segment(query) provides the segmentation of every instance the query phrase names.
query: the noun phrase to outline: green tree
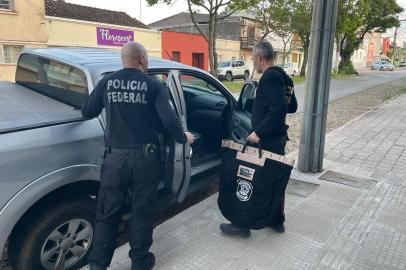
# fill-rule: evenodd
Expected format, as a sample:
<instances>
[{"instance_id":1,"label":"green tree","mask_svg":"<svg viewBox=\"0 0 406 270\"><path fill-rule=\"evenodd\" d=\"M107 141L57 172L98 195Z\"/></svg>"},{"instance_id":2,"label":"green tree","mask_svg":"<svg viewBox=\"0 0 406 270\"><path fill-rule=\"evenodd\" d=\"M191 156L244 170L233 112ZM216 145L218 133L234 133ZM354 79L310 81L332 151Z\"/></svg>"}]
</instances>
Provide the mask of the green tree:
<instances>
[{"instance_id":1,"label":"green tree","mask_svg":"<svg viewBox=\"0 0 406 270\"><path fill-rule=\"evenodd\" d=\"M336 36L337 48L341 57L341 58L338 68L340 72L349 73L354 73L355 71L353 67L352 68L351 57L356 49L357 50L362 43L367 33L384 33L387 29L401 25L396 15L402 12L403 10L396 2L396 0L339 0L338 14Z\"/></svg>"},{"instance_id":2,"label":"green tree","mask_svg":"<svg viewBox=\"0 0 406 270\"><path fill-rule=\"evenodd\" d=\"M305 76L309 53L310 41L311 30L312 12L312 0L291 0L292 19L290 21L290 25L293 32L298 35L303 45L304 55L303 61L300 73L301 76Z\"/></svg>"},{"instance_id":3,"label":"green tree","mask_svg":"<svg viewBox=\"0 0 406 270\"><path fill-rule=\"evenodd\" d=\"M217 23L222 20L230 16L234 13L239 10L244 10L251 6L256 4L259 0L182 0L187 2L192 21L195 27L208 44L209 53L209 57L210 71L213 75L217 75L217 60L216 45ZM198 13L199 9L208 14L209 18L208 27L208 32L204 31L199 25L196 19L196 14ZM166 3L168 5L178 0L147 0L147 2L150 6L160 3ZM221 12L223 8L227 8L225 12Z\"/></svg>"},{"instance_id":4,"label":"green tree","mask_svg":"<svg viewBox=\"0 0 406 270\"><path fill-rule=\"evenodd\" d=\"M261 39L265 39L269 35L273 33L280 37L285 45L284 56L285 58L287 41L290 43L294 35L298 36L303 45L304 53L304 57L300 74L304 76L306 71L310 42L312 4L312 0L261 0L256 6L251 8L251 12L256 15L257 20L261 22L261 26L264 34Z\"/></svg>"}]
</instances>

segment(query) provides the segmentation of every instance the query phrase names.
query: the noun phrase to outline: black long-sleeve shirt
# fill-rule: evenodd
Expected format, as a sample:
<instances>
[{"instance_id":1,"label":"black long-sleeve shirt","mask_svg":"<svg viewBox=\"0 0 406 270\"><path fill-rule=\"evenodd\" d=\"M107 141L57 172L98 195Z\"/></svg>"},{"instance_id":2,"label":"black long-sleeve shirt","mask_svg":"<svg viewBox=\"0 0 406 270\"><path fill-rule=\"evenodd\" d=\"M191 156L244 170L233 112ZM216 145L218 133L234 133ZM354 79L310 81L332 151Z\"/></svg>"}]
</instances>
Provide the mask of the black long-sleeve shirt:
<instances>
[{"instance_id":1,"label":"black long-sleeve shirt","mask_svg":"<svg viewBox=\"0 0 406 270\"><path fill-rule=\"evenodd\" d=\"M158 140L158 134L162 129L162 125L167 128L176 141L181 143L185 143L186 139L182 125L174 109L170 104L168 90L161 82L154 78L147 75L136 69L125 68L108 75L99 82L82 107L82 115L87 118L92 118L98 116L105 107L107 125L105 135L105 139L108 146L124 148L129 147L133 147L141 144L156 143Z\"/></svg>"},{"instance_id":2,"label":"black long-sleeve shirt","mask_svg":"<svg viewBox=\"0 0 406 270\"><path fill-rule=\"evenodd\" d=\"M283 76L280 70L277 70L278 67L269 67L264 73L258 84L256 95L252 112L252 117L251 121L252 127L255 132L261 140L266 140L272 138L287 136L287 130L285 122L287 111L287 106L285 96L285 84Z\"/></svg>"}]
</instances>

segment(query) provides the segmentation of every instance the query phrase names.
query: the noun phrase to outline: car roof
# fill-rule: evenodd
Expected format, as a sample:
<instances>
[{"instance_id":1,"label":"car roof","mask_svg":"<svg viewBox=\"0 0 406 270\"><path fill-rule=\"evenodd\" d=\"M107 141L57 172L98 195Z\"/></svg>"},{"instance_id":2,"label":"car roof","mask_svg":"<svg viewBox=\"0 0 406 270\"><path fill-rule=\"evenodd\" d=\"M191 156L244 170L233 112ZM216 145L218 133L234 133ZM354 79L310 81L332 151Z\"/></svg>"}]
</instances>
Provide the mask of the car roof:
<instances>
[{"instance_id":1,"label":"car roof","mask_svg":"<svg viewBox=\"0 0 406 270\"><path fill-rule=\"evenodd\" d=\"M87 65L106 65L106 63L112 64L117 63L121 64L121 60L120 51L111 49L95 48L66 47L59 47L57 48L36 48L26 49L22 52L25 53L30 52L28 53L44 56L51 57L52 59L59 60L65 63L70 63L70 64L86 66ZM180 63L162 59L157 57L149 57L149 65L151 69L160 68L188 68L197 69Z\"/></svg>"},{"instance_id":2,"label":"car roof","mask_svg":"<svg viewBox=\"0 0 406 270\"><path fill-rule=\"evenodd\" d=\"M101 74L115 71L122 68L120 50L107 49L101 48L68 47L55 47L53 48L28 48L23 50L22 54L27 53L48 58L68 64L72 66L78 67L88 73L92 77L93 81L97 81L100 77ZM163 69L167 70L171 69L184 70L193 70L209 74L201 69L179 63L155 57L149 57L149 69Z\"/></svg>"}]
</instances>

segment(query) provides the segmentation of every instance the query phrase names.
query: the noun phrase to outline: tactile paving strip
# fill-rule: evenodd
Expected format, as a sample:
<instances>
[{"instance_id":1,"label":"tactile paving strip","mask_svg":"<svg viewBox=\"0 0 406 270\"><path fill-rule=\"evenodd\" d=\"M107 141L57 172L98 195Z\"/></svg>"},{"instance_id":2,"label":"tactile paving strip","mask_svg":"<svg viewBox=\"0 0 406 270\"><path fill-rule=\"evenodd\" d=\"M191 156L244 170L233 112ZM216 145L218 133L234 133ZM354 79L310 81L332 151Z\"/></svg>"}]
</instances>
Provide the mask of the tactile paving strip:
<instances>
[{"instance_id":1,"label":"tactile paving strip","mask_svg":"<svg viewBox=\"0 0 406 270\"><path fill-rule=\"evenodd\" d=\"M325 243L335 229L337 221L336 220L323 217L319 216L306 212L294 209L286 214L286 221L285 225L287 231L291 231L296 232L302 235L306 238L310 240L316 241L321 243Z\"/></svg>"},{"instance_id":2,"label":"tactile paving strip","mask_svg":"<svg viewBox=\"0 0 406 270\"><path fill-rule=\"evenodd\" d=\"M391 229L379 226L375 226L368 232L360 250L350 269L359 270L400 270L406 269L406 235L397 232Z\"/></svg>"},{"instance_id":3,"label":"tactile paving strip","mask_svg":"<svg viewBox=\"0 0 406 270\"><path fill-rule=\"evenodd\" d=\"M256 245L255 250L250 248L229 267L228 270L244 270L248 269L251 270L256 269L261 270L270 269L274 270L281 269L296 269L294 270L308 269L317 255L321 247L320 243L304 238L294 232L288 231L284 234L278 234L272 233L270 238ZM253 260L247 260L244 258L256 258Z\"/></svg>"}]
</instances>

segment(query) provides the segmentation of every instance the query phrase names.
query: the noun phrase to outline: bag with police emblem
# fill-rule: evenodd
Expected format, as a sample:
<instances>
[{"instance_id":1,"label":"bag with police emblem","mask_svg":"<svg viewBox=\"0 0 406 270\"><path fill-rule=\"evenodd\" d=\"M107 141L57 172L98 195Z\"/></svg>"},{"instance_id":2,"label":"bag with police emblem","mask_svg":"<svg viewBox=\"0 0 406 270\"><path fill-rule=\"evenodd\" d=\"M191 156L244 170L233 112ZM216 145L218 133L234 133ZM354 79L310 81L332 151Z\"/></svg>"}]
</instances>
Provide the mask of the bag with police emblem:
<instances>
[{"instance_id":1,"label":"bag with police emblem","mask_svg":"<svg viewBox=\"0 0 406 270\"><path fill-rule=\"evenodd\" d=\"M229 140L223 140L222 165L220 177L218 205L224 217L234 224L239 227L254 229L261 229L269 225L272 219L276 215L282 197L290 177L291 171L293 168L294 160L290 160L283 156L272 153L268 151L262 151L260 147L256 148L245 145L239 144Z\"/></svg>"}]
</instances>

